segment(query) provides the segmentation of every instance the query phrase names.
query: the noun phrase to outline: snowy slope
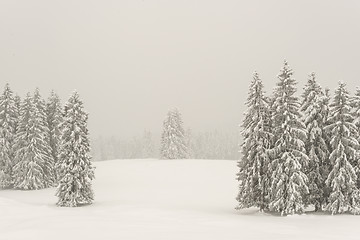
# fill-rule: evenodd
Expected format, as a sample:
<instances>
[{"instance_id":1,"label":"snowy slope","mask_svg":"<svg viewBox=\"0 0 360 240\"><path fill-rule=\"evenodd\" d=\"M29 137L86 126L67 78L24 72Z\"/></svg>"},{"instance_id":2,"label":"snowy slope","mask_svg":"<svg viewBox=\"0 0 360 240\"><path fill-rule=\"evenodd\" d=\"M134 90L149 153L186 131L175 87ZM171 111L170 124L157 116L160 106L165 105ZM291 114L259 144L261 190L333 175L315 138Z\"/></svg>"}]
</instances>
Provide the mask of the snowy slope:
<instances>
[{"instance_id":1,"label":"snowy slope","mask_svg":"<svg viewBox=\"0 0 360 240\"><path fill-rule=\"evenodd\" d=\"M360 216L344 215L334 216L326 215L307 215L282 217L259 213L254 209L238 212L234 210L236 203L237 184L235 176L237 170L235 161L197 160L116 160L96 163L96 179L94 186L96 200L93 205L79 208L60 208L55 206L54 189L31 191L0 190L0 240L25 239L43 240L72 239L90 239L99 240L120 239L124 240L133 239L175 240L204 239L277 239L360 239L358 224L360 220Z\"/></svg>"}]
</instances>

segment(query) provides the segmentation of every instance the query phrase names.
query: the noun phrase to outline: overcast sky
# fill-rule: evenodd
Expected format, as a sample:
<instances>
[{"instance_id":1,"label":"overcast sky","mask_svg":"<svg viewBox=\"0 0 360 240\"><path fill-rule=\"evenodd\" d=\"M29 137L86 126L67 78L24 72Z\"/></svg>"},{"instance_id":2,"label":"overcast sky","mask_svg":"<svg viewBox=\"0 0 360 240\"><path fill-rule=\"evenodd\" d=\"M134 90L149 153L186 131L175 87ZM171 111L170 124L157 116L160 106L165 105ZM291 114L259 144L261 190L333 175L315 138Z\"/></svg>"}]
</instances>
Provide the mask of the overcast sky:
<instances>
[{"instance_id":1,"label":"overcast sky","mask_svg":"<svg viewBox=\"0 0 360 240\"><path fill-rule=\"evenodd\" d=\"M295 1L186 0L173 1L169 0L116 0L112 1L100 0L53 0L0 0L0 83L10 82L12 88L22 96L38 87L46 98L50 89L55 89L64 101L74 89L78 90L90 115L89 125L92 136L111 135L128 137L140 134L145 129L160 133L163 120L168 109L176 106L181 110L186 127L199 131L215 129L236 131L241 120L248 87L254 70L258 71L268 91L272 91L279 71L285 57L294 71L301 90L310 71L316 71L320 83L331 88L332 93L339 79L347 82L350 90L360 83L360 1L301 0Z\"/></svg>"}]
</instances>

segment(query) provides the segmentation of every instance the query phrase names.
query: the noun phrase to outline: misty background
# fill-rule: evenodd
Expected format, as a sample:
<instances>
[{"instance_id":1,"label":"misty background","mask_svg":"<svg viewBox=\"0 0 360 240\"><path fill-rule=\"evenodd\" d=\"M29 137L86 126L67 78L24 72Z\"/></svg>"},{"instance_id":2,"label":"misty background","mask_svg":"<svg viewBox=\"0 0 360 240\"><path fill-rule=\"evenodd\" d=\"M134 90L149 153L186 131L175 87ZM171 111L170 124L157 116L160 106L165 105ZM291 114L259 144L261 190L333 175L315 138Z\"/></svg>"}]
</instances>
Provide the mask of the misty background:
<instances>
[{"instance_id":1,"label":"misty background","mask_svg":"<svg viewBox=\"0 0 360 240\"><path fill-rule=\"evenodd\" d=\"M57 1L35 0L0 0L0 84L9 83L12 89L22 97L39 86L43 97L47 98L52 88L56 91L64 102L76 88L79 93L90 115L89 122L90 133L96 148L111 139L131 150L137 143L144 145L146 132L151 132L156 152L163 121L169 108L177 107L182 114L185 128L190 129L197 139L206 138L233 146L232 158L236 158L238 135L248 88L254 70L258 71L268 92L272 90L285 57L293 69L301 91L310 71L316 71L319 83L324 87L328 87L333 91L339 80L344 80L353 90L359 83L358 67L360 56L359 46L360 38L360 2L355 0L341 1L289 1L283 0L265 1L222 1L200 0L169 1L143 0L119 1L67 0Z\"/></svg>"}]
</instances>

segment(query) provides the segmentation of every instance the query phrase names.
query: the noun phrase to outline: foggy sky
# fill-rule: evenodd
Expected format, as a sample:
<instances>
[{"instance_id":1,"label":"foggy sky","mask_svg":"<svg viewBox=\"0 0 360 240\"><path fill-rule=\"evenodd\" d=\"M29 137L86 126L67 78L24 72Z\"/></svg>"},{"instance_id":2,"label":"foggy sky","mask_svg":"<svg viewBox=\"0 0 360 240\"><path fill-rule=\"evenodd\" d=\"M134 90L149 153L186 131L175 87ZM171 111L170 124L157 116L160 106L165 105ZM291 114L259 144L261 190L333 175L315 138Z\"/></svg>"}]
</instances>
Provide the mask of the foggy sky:
<instances>
[{"instance_id":1,"label":"foggy sky","mask_svg":"<svg viewBox=\"0 0 360 240\"><path fill-rule=\"evenodd\" d=\"M360 57L360 1L319 1L315 0L281 1L242 1L180 0L176 1L142 0L117 1L69 0L0 0L0 88L8 81L13 90L24 96L26 92L39 87L43 96L47 96L51 89L55 89L64 101L76 89L84 101L86 109L90 113L89 125L92 136L104 135L131 136L141 134L144 129L159 133L167 110L173 107L179 107L186 126L199 131L216 129L237 131L242 118L248 87L254 70L258 71L266 86L267 93L271 93L285 57L293 69L301 91L310 71L316 71L321 85L330 87L332 93L339 79L348 83L348 88L355 90L355 86L360 85L359 63Z\"/></svg>"}]
</instances>

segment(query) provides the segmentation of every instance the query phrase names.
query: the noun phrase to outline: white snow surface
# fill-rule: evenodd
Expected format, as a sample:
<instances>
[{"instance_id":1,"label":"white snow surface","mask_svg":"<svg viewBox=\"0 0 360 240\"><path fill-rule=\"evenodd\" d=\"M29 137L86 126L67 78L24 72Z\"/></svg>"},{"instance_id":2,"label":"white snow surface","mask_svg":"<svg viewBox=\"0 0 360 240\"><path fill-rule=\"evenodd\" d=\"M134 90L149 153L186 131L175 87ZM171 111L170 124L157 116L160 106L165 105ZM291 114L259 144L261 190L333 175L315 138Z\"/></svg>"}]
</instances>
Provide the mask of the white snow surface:
<instances>
[{"instance_id":1,"label":"white snow surface","mask_svg":"<svg viewBox=\"0 0 360 240\"><path fill-rule=\"evenodd\" d=\"M234 209L237 203L235 199L237 192L238 183L235 179L237 170L236 161L216 160L115 160L95 163L96 167L96 178L94 182L95 200L92 205L75 208L56 207L55 188L32 191L6 190L0 191L0 240L22 239L31 240L83 239L106 240L116 239L123 240L135 239L147 240L151 239L162 240L216 239L220 240L241 239L293 239L360 239L360 234L358 229L360 217L347 214L334 216L324 213L291 216L283 217L266 213L260 213L255 209L238 211Z\"/></svg>"}]
</instances>

